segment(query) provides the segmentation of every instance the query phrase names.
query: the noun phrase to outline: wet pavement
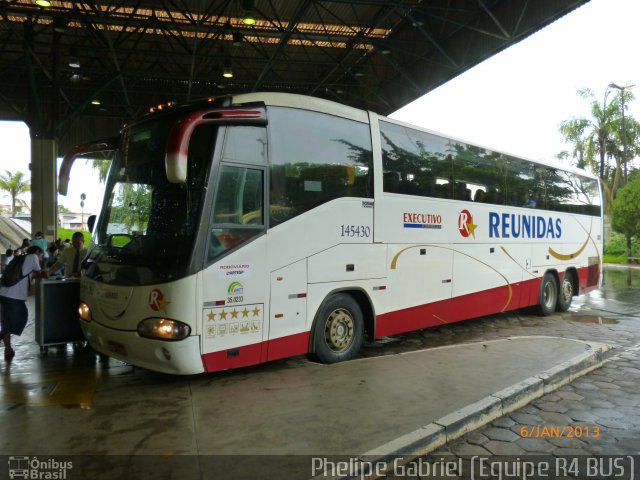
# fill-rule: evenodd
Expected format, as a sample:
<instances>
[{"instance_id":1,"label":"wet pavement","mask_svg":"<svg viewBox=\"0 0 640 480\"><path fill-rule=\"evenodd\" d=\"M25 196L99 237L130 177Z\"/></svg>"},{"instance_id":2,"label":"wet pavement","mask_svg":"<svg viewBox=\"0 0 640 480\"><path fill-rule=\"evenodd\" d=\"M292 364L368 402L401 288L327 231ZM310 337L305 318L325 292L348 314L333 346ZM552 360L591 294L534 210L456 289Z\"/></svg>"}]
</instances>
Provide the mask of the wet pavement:
<instances>
[{"instance_id":1,"label":"wet pavement","mask_svg":"<svg viewBox=\"0 0 640 480\"><path fill-rule=\"evenodd\" d=\"M45 357L34 342L32 322L21 339L16 339L17 355L12 363L0 365L0 455L58 454L186 456L220 454L362 453L428 423L446 410L452 411L517 381L509 372L503 345L513 345L510 359L521 357L520 374L528 377L575 354L576 340L606 344L613 347L604 366L469 434L438 448L432 455L507 454L640 453L640 287L640 269L606 268L604 288L585 297L577 297L569 312L542 317L526 312L512 312L387 338L365 345L358 360L330 366L320 366L301 356L235 371L191 377L173 377L138 369L113 360L102 361L88 350L52 347ZM495 363L480 364L470 356L489 350ZM343 380L350 379L361 405L352 403ZM431 386L431 397L418 392L418 386ZM448 345L458 354L439 357ZM202 458L194 478L211 478L201 474ZM415 405L424 406L421 416L414 413ZM537 344L542 336L554 339ZM412 372L399 377L398 371ZM566 429L562 435L554 427ZM540 359L552 360L547 366Z\"/></svg>"},{"instance_id":2,"label":"wet pavement","mask_svg":"<svg viewBox=\"0 0 640 480\"><path fill-rule=\"evenodd\" d=\"M640 349L634 348L620 353L607 361L603 367L586 375L578 380L536 400L531 404L492 422L488 425L450 443L432 454L479 455L501 455L548 454L556 456L569 455L640 455Z\"/></svg>"},{"instance_id":3,"label":"wet pavement","mask_svg":"<svg viewBox=\"0 0 640 480\"><path fill-rule=\"evenodd\" d=\"M432 453L433 458L439 455L467 456L472 455L629 455L640 455L640 270L629 268L610 268L606 270L605 284L601 290L578 300L570 313L558 316L567 321L561 330L568 335L606 342L615 346L615 353L606 360L604 366L565 386L534 401L530 404L454 441Z\"/></svg>"}]
</instances>

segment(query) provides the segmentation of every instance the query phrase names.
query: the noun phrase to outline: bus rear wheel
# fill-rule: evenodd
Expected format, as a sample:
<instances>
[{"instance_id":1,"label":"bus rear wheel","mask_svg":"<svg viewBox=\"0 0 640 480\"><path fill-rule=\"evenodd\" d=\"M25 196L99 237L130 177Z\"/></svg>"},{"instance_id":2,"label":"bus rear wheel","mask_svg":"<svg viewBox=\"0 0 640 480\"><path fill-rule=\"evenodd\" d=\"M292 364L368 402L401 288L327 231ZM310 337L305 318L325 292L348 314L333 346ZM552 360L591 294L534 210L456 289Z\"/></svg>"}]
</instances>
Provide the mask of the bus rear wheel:
<instances>
[{"instance_id":1,"label":"bus rear wheel","mask_svg":"<svg viewBox=\"0 0 640 480\"><path fill-rule=\"evenodd\" d=\"M347 294L337 294L330 297L324 304L319 312L313 333L313 348L312 357L323 363L335 363L353 358L358 352L363 342L363 336L364 324L362 310L353 297Z\"/></svg>"},{"instance_id":2,"label":"bus rear wheel","mask_svg":"<svg viewBox=\"0 0 640 480\"><path fill-rule=\"evenodd\" d=\"M572 302L572 299L575 293L574 290L573 274L570 272L565 272L563 279L560 284L557 305L556 310L560 312L564 312L568 311Z\"/></svg>"},{"instance_id":3,"label":"bus rear wheel","mask_svg":"<svg viewBox=\"0 0 640 480\"><path fill-rule=\"evenodd\" d=\"M546 316L550 315L555 311L558 299L558 285L555 276L551 273L545 273L542 279L539 295L539 311L541 315Z\"/></svg>"}]
</instances>

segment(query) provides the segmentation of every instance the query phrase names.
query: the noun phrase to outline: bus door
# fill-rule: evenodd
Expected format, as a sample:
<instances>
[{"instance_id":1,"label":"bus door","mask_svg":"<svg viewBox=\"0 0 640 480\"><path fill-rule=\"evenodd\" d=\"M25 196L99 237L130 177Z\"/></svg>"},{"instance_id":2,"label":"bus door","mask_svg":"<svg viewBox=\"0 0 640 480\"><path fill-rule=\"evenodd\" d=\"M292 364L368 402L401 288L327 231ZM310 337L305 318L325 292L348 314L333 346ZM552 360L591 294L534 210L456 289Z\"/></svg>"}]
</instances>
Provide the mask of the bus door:
<instances>
[{"instance_id":1,"label":"bus door","mask_svg":"<svg viewBox=\"0 0 640 480\"><path fill-rule=\"evenodd\" d=\"M269 275L265 259L267 252L265 209L266 200L266 140L264 128L252 127L228 127L225 134L224 149L219 167L212 170L213 208L206 253L208 267L203 271L201 287L203 304L202 325L202 352L206 370L213 371L259 363L266 360L266 350L264 346L268 330L268 313Z\"/></svg>"}]
</instances>

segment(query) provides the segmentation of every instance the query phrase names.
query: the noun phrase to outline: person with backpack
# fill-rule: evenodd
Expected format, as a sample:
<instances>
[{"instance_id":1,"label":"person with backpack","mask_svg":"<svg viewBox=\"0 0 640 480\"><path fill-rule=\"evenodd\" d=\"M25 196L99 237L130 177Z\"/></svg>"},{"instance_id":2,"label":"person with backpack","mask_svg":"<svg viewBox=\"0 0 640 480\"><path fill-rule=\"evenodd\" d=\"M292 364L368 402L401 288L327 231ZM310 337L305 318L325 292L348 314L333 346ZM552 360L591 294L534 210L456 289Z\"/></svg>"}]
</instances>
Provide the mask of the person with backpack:
<instances>
[{"instance_id":1,"label":"person with backpack","mask_svg":"<svg viewBox=\"0 0 640 480\"><path fill-rule=\"evenodd\" d=\"M14 258L4 271L0 280L0 321L2 329L1 334L5 349L4 354L5 361L9 361L16 355L11 345L11 334L21 336L28 319L28 312L26 304L31 278L48 278L47 270L42 270L40 266L43 259L44 252L39 246L32 246L27 249L26 255Z\"/></svg>"}]
</instances>

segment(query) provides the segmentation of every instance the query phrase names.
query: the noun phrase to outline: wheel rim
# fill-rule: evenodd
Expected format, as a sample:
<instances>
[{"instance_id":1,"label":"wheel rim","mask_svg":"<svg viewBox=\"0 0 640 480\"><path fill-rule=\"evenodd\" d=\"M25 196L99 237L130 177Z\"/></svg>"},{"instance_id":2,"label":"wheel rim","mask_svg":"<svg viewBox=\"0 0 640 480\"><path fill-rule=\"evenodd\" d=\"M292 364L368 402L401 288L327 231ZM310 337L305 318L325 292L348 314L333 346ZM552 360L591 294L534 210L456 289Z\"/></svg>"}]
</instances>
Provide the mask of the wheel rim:
<instances>
[{"instance_id":1,"label":"wheel rim","mask_svg":"<svg viewBox=\"0 0 640 480\"><path fill-rule=\"evenodd\" d=\"M336 309L330 314L326 323L325 332L325 339L326 343L331 350L335 352L345 351L351 344L355 335L355 321L351 313L344 309Z\"/></svg>"},{"instance_id":2,"label":"wheel rim","mask_svg":"<svg viewBox=\"0 0 640 480\"><path fill-rule=\"evenodd\" d=\"M544 304L547 309L551 309L554 307L556 300L556 292L553 283L549 281L545 283L544 294Z\"/></svg>"},{"instance_id":3,"label":"wheel rim","mask_svg":"<svg viewBox=\"0 0 640 480\"><path fill-rule=\"evenodd\" d=\"M565 303L571 299L573 295L573 286L572 282L567 279L564 279L562 283L561 293L563 302Z\"/></svg>"}]
</instances>

